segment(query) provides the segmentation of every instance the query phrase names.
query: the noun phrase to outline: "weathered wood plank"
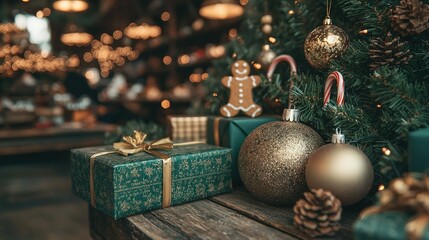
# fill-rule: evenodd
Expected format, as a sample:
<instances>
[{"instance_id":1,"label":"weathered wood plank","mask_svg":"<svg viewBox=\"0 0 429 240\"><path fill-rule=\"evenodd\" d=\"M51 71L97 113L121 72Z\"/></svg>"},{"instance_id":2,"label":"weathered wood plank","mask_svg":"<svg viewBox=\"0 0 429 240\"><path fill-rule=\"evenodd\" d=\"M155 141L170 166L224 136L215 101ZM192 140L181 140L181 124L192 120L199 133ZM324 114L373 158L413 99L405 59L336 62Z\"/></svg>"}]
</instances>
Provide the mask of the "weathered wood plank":
<instances>
[{"instance_id":1,"label":"weathered wood plank","mask_svg":"<svg viewBox=\"0 0 429 240\"><path fill-rule=\"evenodd\" d=\"M248 218L234 211L207 200L202 200L165 209L157 210L150 213L155 216L161 221L190 239L295 239L295 238L278 230Z\"/></svg>"},{"instance_id":2,"label":"weathered wood plank","mask_svg":"<svg viewBox=\"0 0 429 240\"><path fill-rule=\"evenodd\" d=\"M254 198L250 193L243 189L233 191L233 193L221 195L210 198L210 200L226 207L234 210L250 218L280 230L301 239L312 239L300 231L293 225L293 218L294 214L291 207L288 208L272 206L262 203ZM351 239L352 234L351 225L356 217L356 213L350 213L350 211L344 211L341 230L336 235L334 239Z\"/></svg>"},{"instance_id":3,"label":"weathered wood plank","mask_svg":"<svg viewBox=\"0 0 429 240\"><path fill-rule=\"evenodd\" d=\"M187 239L178 233L149 213L116 220L90 207L89 211L91 235L100 239L112 240L121 239L176 239L180 240L182 239Z\"/></svg>"}]
</instances>

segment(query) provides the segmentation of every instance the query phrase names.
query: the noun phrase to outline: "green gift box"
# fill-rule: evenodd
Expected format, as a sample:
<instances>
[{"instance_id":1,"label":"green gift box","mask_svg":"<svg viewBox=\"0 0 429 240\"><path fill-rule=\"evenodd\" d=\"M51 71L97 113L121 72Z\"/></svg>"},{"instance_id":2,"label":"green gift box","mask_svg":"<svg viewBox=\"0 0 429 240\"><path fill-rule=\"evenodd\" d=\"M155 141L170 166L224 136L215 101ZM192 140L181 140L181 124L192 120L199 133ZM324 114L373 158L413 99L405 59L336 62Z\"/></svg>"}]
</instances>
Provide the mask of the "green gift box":
<instances>
[{"instance_id":1,"label":"green gift box","mask_svg":"<svg viewBox=\"0 0 429 240\"><path fill-rule=\"evenodd\" d=\"M429 172L429 150L428 146L429 140L429 128L425 128L411 132L410 132L408 141L409 147L408 151L409 153L409 171L414 172Z\"/></svg>"},{"instance_id":2,"label":"green gift box","mask_svg":"<svg viewBox=\"0 0 429 240\"><path fill-rule=\"evenodd\" d=\"M141 152L133 155L123 156L116 153L104 155L96 157L92 168L93 184L93 198L91 197L90 184L90 158L94 154L113 150L112 146L104 146L76 149L72 150L71 161L71 169L73 193L87 202L91 202L91 199L95 200L95 208L116 219L157 209L163 208L163 195L166 189L163 185L164 160L145 152ZM171 189L171 206L204 198L232 191L231 174L231 150L226 148L203 144L193 144L195 145L179 146L175 147L171 150L155 150L168 155L171 159L171 179L170 183Z\"/></svg>"},{"instance_id":3,"label":"green gift box","mask_svg":"<svg viewBox=\"0 0 429 240\"><path fill-rule=\"evenodd\" d=\"M234 186L238 186L243 185L238 171L238 157L241 145L247 136L256 128L266 123L274 121L278 121L281 119L279 117L271 116L263 116L255 118L240 117L230 118L226 118L214 116L209 116L207 124L207 144L213 144L218 146L227 147L232 149L232 174L233 182Z\"/></svg>"},{"instance_id":4,"label":"green gift box","mask_svg":"<svg viewBox=\"0 0 429 240\"><path fill-rule=\"evenodd\" d=\"M397 211L390 211L366 216L366 217L356 222L353 227L353 239L358 240L398 240L407 239L407 235L405 230L405 226L410 219L414 215L403 212ZM423 235L421 239L429 239L429 227L426 227L424 231Z\"/></svg>"}]
</instances>

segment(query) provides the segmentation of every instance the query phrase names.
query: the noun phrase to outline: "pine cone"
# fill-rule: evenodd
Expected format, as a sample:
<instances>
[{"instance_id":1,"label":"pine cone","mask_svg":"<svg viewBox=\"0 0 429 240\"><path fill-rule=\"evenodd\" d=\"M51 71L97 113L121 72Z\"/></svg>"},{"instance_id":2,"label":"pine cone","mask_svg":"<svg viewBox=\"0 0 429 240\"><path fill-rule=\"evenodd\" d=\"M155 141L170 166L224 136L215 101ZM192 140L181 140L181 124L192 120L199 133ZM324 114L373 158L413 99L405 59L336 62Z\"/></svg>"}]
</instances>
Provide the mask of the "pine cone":
<instances>
[{"instance_id":1,"label":"pine cone","mask_svg":"<svg viewBox=\"0 0 429 240\"><path fill-rule=\"evenodd\" d=\"M312 189L311 192L304 193L304 198L297 201L293 209L295 214L294 219L294 223L299 229L312 237L327 236L332 236L339 230L340 226L339 222L341 218L342 209L341 206L341 202L331 193L322 189Z\"/></svg>"},{"instance_id":2,"label":"pine cone","mask_svg":"<svg viewBox=\"0 0 429 240\"><path fill-rule=\"evenodd\" d=\"M382 66L392 66L404 64L408 64L409 61L412 57L410 50L406 46L407 42L401 42L399 37L392 38L392 34L389 32L385 40L378 38L372 39L369 48L369 52L372 62L369 66L372 71Z\"/></svg>"},{"instance_id":3,"label":"pine cone","mask_svg":"<svg viewBox=\"0 0 429 240\"><path fill-rule=\"evenodd\" d=\"M390 20L392 25L393 29L398 32L403 36L418 34L423 32L429 28L429 5L423 3L419 0L401 0L398 6L391 10Z\"/></svg>"}]
</instances>

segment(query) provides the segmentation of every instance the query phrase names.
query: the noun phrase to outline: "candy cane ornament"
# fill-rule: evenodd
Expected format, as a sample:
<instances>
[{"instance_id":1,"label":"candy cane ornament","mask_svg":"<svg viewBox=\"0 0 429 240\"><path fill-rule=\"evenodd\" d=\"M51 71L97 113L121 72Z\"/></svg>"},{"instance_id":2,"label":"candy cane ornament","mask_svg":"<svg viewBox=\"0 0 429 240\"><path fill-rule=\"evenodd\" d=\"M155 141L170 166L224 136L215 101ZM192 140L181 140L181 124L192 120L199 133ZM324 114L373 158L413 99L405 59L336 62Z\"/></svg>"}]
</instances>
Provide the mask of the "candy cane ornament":
<instances>
[{"instance_id":1,"label":"candy cane ornament","mask_svg":"<svg viewBox=\"0 0 429 240\"><path fill-rule=\"evenodd\" d=\"M292 76L297 74L297 67L294 58L289 55L280 55L274 59L271 63L268 68L267 75L268 80L271 81L272 76L277 66L277 64L284 61L289 63L291 70L290 74Z\"/></svg>"},{"instance_id":2,"label":"candy cane ornament","mask_svg":"<svg viewBox=\"0 0 429 240\"><path fill-rule=\"evenodd\" d=\"M290 76L292 77L296 75L297 75L297 66L295 61L293 57L289 55L280 55L274 59L269 66L267 71L267 75L268 81L272 82L271 81L272 76L279 62L288 62L290 66L291 71L290 72ZM291 79L289 86L289 99L288 104L290 109L291 105L293 105L293 102L290 96L292 94L290 93L294 85L293 79Z\"/></svg>"},{"instance_id":3,"label":"candy cane ornament","mask_svg":"<svg viewBox=\"0 0 429 240\"><path fill-rule=\"evenodd\" d=\"M324 105L325 107L328 103L330 98L331 93L331 89L334 82L335 80L337 83L337 105L341 107L344 103L344 95L345 91L344 80L343 76L340 72L336 71L332 71L334 72L330 73L326 81L324 89Z\"/></svg>"}]
</instances>

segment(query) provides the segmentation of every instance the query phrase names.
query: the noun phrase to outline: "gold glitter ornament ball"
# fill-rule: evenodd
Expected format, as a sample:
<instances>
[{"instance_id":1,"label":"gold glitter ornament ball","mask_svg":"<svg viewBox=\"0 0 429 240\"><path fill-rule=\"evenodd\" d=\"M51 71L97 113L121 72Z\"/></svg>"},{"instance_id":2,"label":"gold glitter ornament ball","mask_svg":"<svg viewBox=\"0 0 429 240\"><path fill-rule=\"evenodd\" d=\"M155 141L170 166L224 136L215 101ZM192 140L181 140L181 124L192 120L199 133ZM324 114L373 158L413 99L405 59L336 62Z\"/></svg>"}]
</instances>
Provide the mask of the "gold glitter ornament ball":
<instances>
[{"instance_id":1,"label":"gold glitter ornament ball","mask_svg":"<svg viewBox=\"0 0 429 240\"><path fill-rule=\"evenodd\" d=\"M306 180L309 188L320 188L332 192L341 202L343 206L355 204L366 196L370 190L372 186L374 175L372 165L366 155L359 149L351 145L344 143L344 135L338 133L333 135L332 143L323 146L314 152L309 159L306 168Z\"/></svg>"},{"instance_id":2,"label":"gold glitter ornament ball","mask_svg":"<svg viewBox=\"0 0 429 240\"><path fill-rule=\"evenodd\" d=\"M268 69L269 66L273 60L277 55L274 51L271 50L268 44L267 44L263 46L262 50L258 56L257 61L257 62L261 64L263 69Z\"/></svg>"},{"instance_id":3,"label":"gold glitter ornament ball","mask_svg":"<svg viewBox=\"0 0 429 240\"><path fill-rule=\"evenodd\" d=\"M323 25L318 27L308 34L305 41L304 46L304 50L305 56L309 64L315 68L320 69L328 68L330 64L331 60L336 58L343 54L346 51L349 44L349 39L347 35L344 30L332 24L331 19L325 19Z\"/></svg>"},{"instance_id":4,"label":"gold glitter ornament ball","mask_svg":"<svg viewBox=\"0 0 429 240\"><path fill-rule=\"evenodd\" d=\"M240 150L238 162L240 176L246 188L257 198L267 203L276 205L291 206L302 196L303 192L308 190L305 178L305 167L310 154L323 144L322 138L312 129L305 125L284 117L285 121L273 122L265 124L255 129L244 141Z\"/></svg>"}]
</instances>

